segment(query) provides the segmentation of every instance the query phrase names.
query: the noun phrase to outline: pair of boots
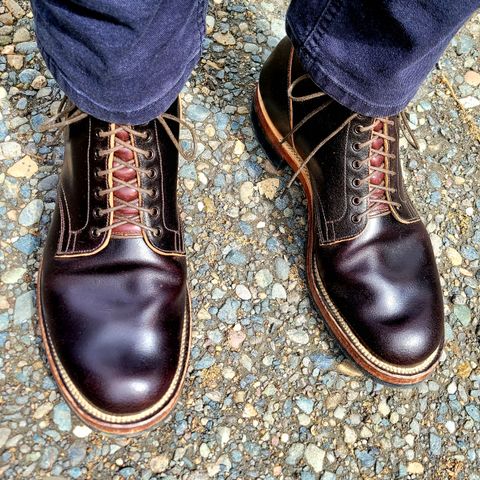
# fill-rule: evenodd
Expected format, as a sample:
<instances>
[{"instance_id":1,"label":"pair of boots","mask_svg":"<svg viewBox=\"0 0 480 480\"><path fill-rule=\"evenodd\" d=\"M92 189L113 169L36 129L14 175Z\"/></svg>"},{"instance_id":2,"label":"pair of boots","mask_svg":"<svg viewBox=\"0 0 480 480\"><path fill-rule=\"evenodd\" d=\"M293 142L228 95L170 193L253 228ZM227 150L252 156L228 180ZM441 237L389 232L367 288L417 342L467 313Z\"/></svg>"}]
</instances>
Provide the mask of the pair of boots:
<instances>
[{"instance_id":1,"label":"pair of boots","mask_svg":"<svg viewBox=\"0 0 480 480\"><path fill-rule=\"evenodd\" d=\"M108 124L81 112L67 101L53 124L65 128L65 161L58 189L57 203L45 248L39 278L39 309L41 330L52 372L70 406L85 422L106 432L131 433L147 429L167 416L178 399L187 370L192 324L184 244L176 197L178 151L191 160L192 152L183 152L178 140L180 117L178 100L166 113L142 126ZM410 385L425 379L438 363L443 343L443 306L438 274L428 235L405 191L398 149L401 116L371 119L354 113L323 94L304 72L288 39L282 40L262 69L253 104L252 119L260 143L275 166L289 165L303 185L308 204L307 276L313 300L340 346L362 369L382 381L398 385Z\"/></svg>"}]
</instances>

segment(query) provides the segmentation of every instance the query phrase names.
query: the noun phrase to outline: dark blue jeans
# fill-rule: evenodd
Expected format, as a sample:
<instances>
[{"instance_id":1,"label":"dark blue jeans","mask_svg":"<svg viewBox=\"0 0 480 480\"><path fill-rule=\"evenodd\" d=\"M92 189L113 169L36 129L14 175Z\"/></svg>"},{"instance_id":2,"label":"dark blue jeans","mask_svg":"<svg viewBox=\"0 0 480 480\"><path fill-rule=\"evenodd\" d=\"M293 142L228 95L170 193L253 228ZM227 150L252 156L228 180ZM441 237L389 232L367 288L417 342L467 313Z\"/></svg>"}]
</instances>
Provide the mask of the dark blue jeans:
<instances>
[{"instance_id":1,"label":"dark blue jeans","mask_svg":"<svg viewBox=\"0 0 480 480\"><path fill-rule=\"evenodd\" d=\"M49 68L63 90L82 110L104 120L120 123L142 123L164 112L179 93L200 57L207 0L32 0L39 46ZM305 68L321 88L339 102L357 112L371 116L396 114L406 106L455 33L480 4L480 0L292 0L287 15L287 31Z\"/></svg>"}]
</instances>

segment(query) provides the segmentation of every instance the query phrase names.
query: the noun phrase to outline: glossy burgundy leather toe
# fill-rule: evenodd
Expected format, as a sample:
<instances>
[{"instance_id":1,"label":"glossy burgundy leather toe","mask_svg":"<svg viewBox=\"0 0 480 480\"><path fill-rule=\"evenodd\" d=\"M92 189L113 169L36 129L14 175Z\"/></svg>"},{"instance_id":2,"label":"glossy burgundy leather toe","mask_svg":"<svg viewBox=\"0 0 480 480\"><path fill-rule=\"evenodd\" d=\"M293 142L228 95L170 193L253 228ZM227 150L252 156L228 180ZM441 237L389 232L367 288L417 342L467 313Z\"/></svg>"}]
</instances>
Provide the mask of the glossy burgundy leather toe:
<instances>
[{"instance_id":1,"label":"glossy burgundy leather toe","mask_svg":"<svg viewBox=\"0 0 480 480\"><path fill-rule=\"evenodd\" d=\"M42 287L43 315L55 349L67 373L81 393L98 408L113 413L122 414L138 412L151 406L161 398L172 384L179 362L186 301L186 267L184 257L169 256L158 259L141 238L113 239L107 248L95 256L72 260L58 259L44 266Z\"/></svg>"},{"instance_id":2,"label":"glossy burgundy leather toe","mask_svg":"<svg viewBox=\"0 0 480 480\"><path fill-rule=\"evenodd\" d=\"M391 215L371 218L362 235L348 242L322 246L316 252L316 265L328 294L357 336L372 353L383 360L395 365L412 366L424 361L443 343L443 329L439 327L439 322L443 317L442 295L435 263L431 261L433 254L424 225L420 222L400 225Z\"/></svg>"}]
</instances>

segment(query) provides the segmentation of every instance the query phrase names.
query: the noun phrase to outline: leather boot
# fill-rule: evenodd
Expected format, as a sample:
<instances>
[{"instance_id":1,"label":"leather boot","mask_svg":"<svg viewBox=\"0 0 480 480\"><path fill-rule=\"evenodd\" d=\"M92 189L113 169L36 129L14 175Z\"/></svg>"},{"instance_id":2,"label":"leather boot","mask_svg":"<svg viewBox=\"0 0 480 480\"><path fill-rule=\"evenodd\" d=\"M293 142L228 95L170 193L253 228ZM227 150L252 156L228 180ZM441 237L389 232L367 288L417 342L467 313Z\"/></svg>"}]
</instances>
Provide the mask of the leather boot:
<instances>
[{"instance_id":1,"label":"leather boot","mask_svg":"<svg viewBox=\"0 0 480 480\"><path fill-rule=\"evenodd\" d=\"M38 305L41 330L50 367L61 392L75 413L88 424L103 431L119 434L138 432L150 427L166 417L177 401L186 373L189 354L191 322L185 253L176 197L177 168L178 164L179 104L178 99L166 113L144 125L135 126L106 123L81 112L68 101L64 102L63 109L45 128L63 127L65 139L65 158L58 189L57 202L42 259L38 284Z\"/></svg>"},{"instance_id":2,"label":"leather boot","mask_svg":"<svg viewBox=\"0 0 480 480\"><path fill-rule=\"evenodd\" d=\"M252 116L256 133L268 156L277 167L286 162L301 181L308 202L308 236L306 258L307 277L312 296L328 327L346 354L368 373L386 383L405 385L417 383L428 376L439 361L444 339L444 325L442 296L436 264L428 234L406 192L399 156L399 132L401 115L382 118L368 118L347 109L320 91L303 69L288 38L284 38L263 66L254 100Z\"/></svg>"}]
</instances>

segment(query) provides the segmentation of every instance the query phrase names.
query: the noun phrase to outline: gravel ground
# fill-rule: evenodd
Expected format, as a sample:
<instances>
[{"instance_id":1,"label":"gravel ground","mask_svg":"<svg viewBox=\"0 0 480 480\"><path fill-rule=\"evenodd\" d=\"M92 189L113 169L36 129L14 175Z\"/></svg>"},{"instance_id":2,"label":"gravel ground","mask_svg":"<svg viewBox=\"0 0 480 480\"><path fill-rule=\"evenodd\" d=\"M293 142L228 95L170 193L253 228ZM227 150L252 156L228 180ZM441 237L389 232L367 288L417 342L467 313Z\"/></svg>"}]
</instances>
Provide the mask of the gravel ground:
<instances>
[{"instance_id":1,"label":"gravel ground","mask_svg":"<svg viewBox=\"0 0 480 480\"><path fill-rule=\"evenodd\" d=\"M26 1L4 0L0 7L0 197L1 225L0 342L1 358L0 479L108 479L203 478L398 479L480 479L480 368L478 363L480 206L479 174L480 108L480 13L473 17L458 35L409 108L409 118L420 143L420 152L403 146L403 158L411 193L431 235L441 273L447 322L447 344L438 372L419 387L399 390L383 386L359 373L342 355L310 302L304 273L305 203L298 183L283 196L278 193L292 172L276 173L255 141L249 119L250 98L262 63L284 33L283 16L287 1L213 1L209 13L205 54L184 91L185 117L194 124L200 138L198 161L181 165L179 194L185 220L195 323L191 368L181 400L169 421L150 433L127 439L95 433L73 416L59 394L45 363L34 306L36 272L55 199L55 189L62 160L62 145L37 131L39 125L58 103L60 91L41 60L34 38L32 16Z\"/></svg>"}]
</instances>

